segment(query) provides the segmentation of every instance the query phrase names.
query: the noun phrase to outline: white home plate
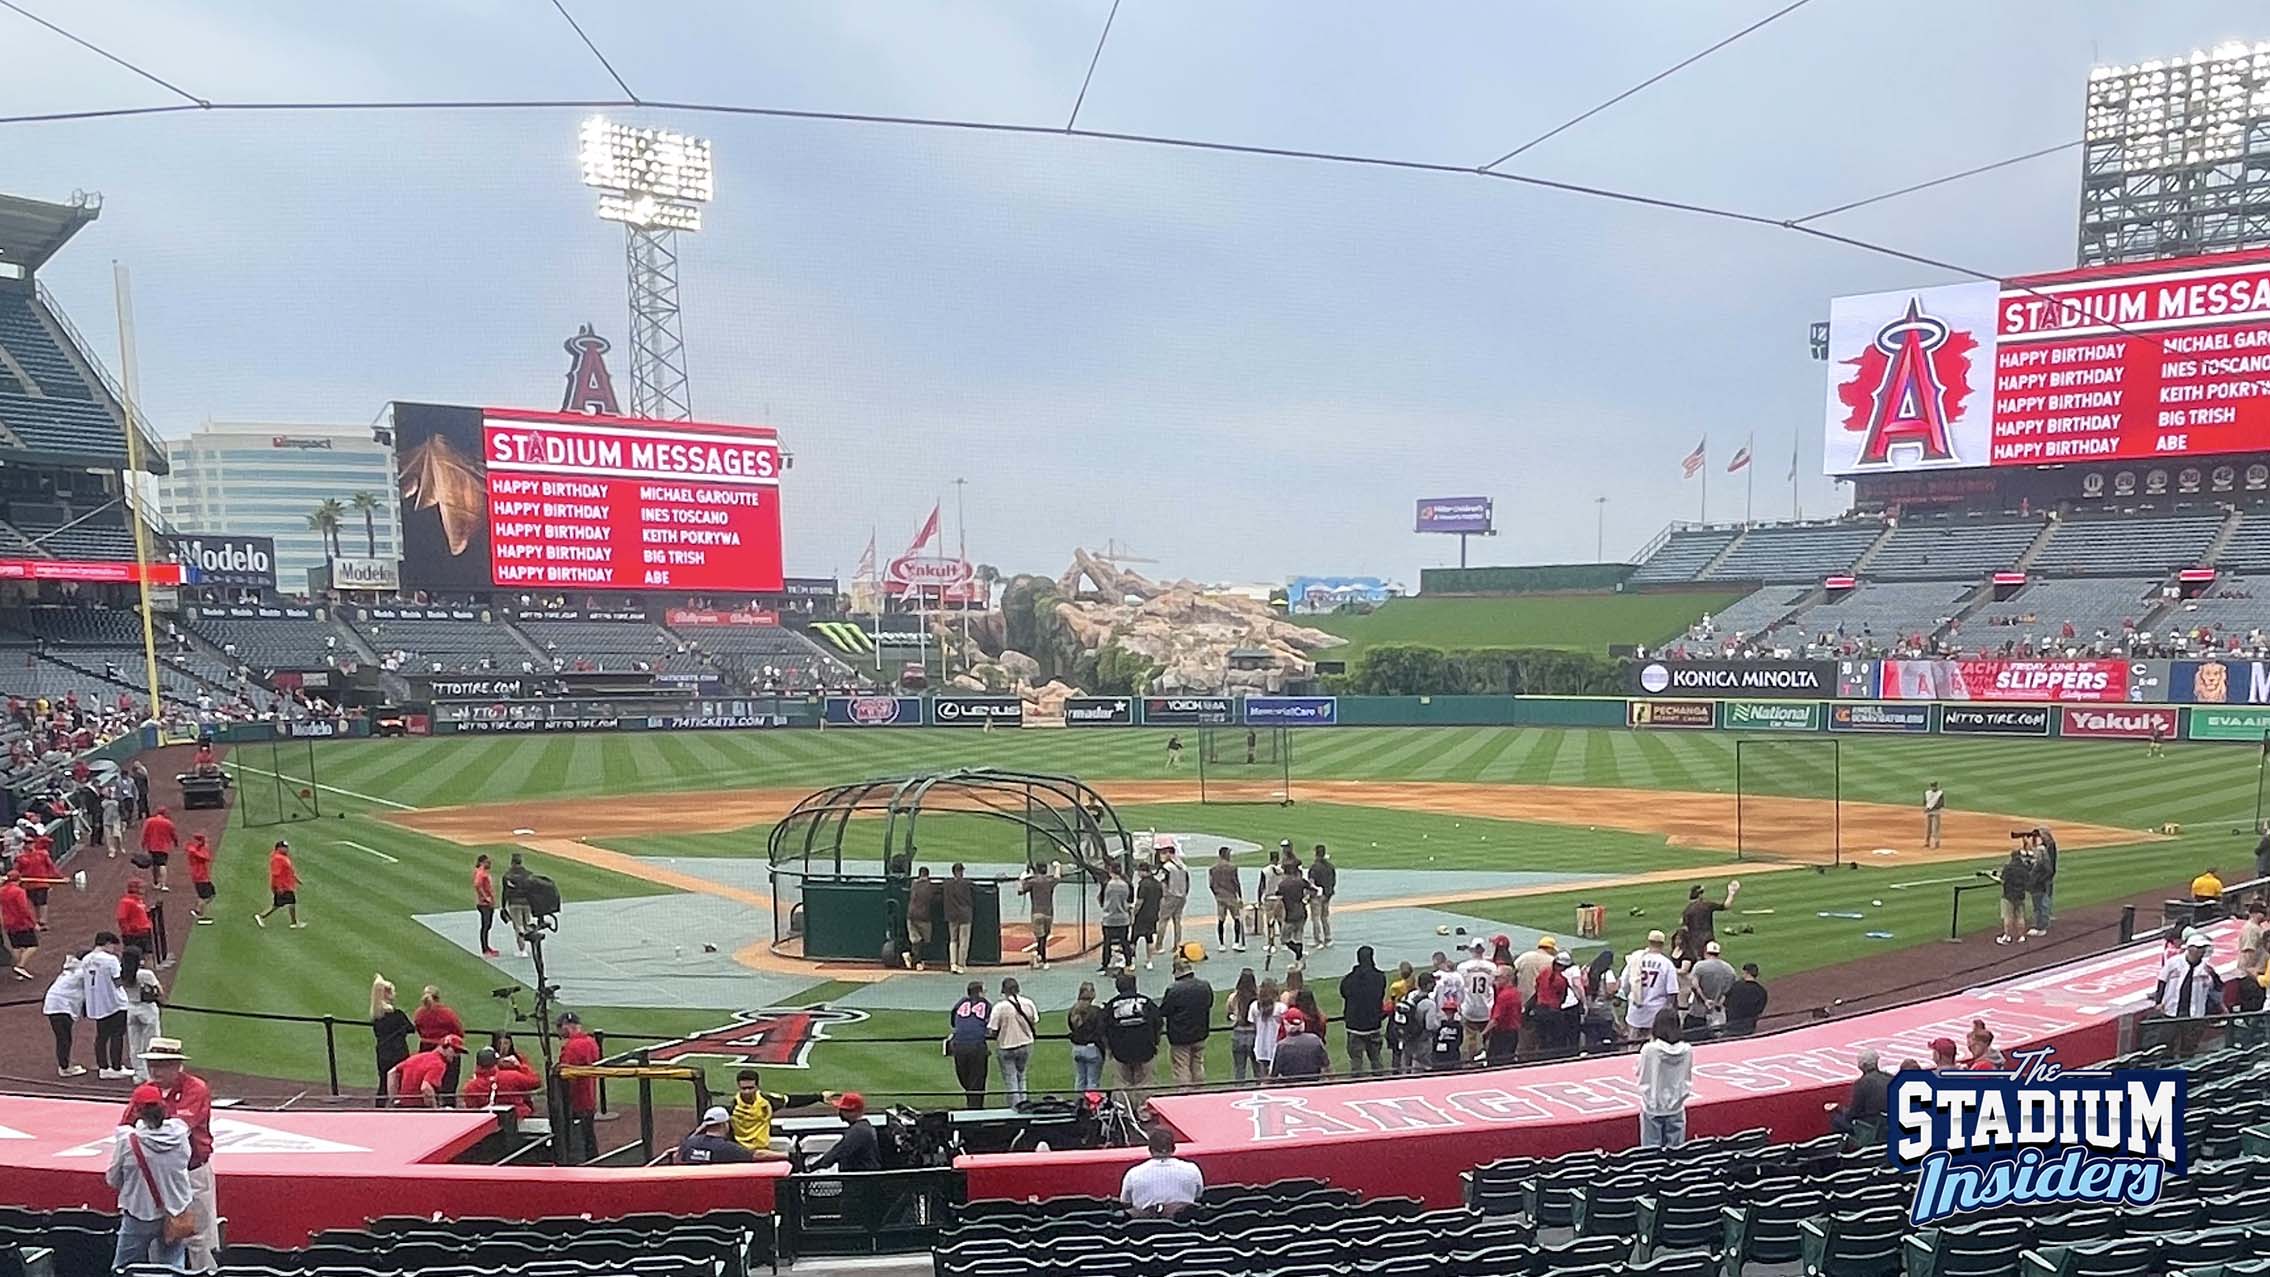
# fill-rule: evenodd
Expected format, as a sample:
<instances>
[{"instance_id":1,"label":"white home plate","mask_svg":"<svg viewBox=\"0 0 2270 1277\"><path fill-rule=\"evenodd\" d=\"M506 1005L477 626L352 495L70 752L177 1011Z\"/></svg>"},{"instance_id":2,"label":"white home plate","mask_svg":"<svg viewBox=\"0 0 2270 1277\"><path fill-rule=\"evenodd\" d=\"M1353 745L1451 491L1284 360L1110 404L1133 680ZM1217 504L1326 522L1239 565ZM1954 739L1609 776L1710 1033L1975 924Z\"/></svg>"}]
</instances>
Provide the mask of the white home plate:
<instances>
[{"instance_id":1,"label":"white home plate","mask_svg":"<svg viewBox=\"0 0 2270 1277\"><path fill-rule=\"evenodd\" d=\"M512 831L515 836L531 836L537 832L532 828L520 827Z\"/></svg>"},{"instance_id":2,"label":"white home plate","mask_svg":"<svg viewBox=\"0 0 2270 1277\"><path fill-rule=\"evenodd\" d=\"M1870 854L1878 856L1893 856L1900 853L1895 849L1887 848L1877 848L1871 850Z\"/></svg>"}]
</instances>

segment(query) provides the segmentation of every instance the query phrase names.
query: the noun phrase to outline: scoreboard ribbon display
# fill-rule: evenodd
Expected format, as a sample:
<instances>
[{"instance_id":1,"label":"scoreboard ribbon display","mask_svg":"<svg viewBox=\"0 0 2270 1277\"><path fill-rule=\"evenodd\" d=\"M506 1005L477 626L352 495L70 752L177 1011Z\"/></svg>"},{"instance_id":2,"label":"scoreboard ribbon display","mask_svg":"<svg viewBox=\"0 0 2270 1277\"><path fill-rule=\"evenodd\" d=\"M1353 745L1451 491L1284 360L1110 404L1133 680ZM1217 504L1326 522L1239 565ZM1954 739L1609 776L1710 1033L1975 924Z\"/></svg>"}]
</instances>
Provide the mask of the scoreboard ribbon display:
<instances>
[{"instance_id":1,"label":"scoreboard ribbon display","mask_svg":"<svg viewBox=\"0 0 2270 1277\"><path fill-rule=\"evenodd\" d=\"M493 583L499 586L755 592L781 588L780 449L774 431L759 428L623 422L491 411L483 421Z\"/></svg>"}]
</instances>

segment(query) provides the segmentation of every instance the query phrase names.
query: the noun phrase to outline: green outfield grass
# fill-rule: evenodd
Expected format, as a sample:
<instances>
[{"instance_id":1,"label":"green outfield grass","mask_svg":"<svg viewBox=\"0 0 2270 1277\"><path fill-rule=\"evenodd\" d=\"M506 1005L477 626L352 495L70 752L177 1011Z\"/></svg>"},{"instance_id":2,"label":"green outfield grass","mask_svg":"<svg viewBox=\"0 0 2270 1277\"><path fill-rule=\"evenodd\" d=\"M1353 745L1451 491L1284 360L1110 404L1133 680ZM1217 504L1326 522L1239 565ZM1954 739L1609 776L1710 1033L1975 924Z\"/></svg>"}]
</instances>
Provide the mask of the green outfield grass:
<instances>
[{"instance_id":1,"label":"green outfield grass","mask_svg":"<svg viewBox=\"0 0 2270 1277\"><path fill-rule=\"evenodd\" d=\"M217 864L223 924L201 929L175 982L174 998L189 1004L338 1018L342 1076L351 1086L370 1084L369 1037L362 1025L371 974L383 970L412 999L420 984L439 983L472 1025L500 1023L502 1006L486 996L500 973L410 921L412 914L464 909L472 850L407 831L380 817L396 809L556 796L815 785L867 775L980 763L1067 772L1093 780L1165 776L1164 733L1137 729L1002 733L880 729L337 742L314 751L326 818L284 827L298 849L310 930L253 929L248 915L265 903L264 852L275 831L231 826ZM2093 742L1846 738L1841 756L1845 796L1913 805L1929 779L1945 781L1953 806L2141 829L2176 820L2190 831L2170 842L2068 854L2059 883L2061 909L2175 886L2213 860L2233 870L2246 864L2252 840L2231 836L2252 814L2256 751L2187 744L2154 761L2133 745ZM1350 729L1292 733L1296 800L1301 777L1579 784L1706 791L1732 787L1733 739L1727 735L1526 728ZM1130 806L1130 825L1199 828L1260 843L1328 841L1349 867L1392 867L1442 855L1441 868L1613 870L1712 860L1635 836L1296 801L1295 806ZM1757 926L1737 954L1776 977L1858 956L1936 942L1946 932L1946 886L1892 892L1889 881L1956 876L1974 865L1755 875L1741 903L1776 913L1728 920ZM913 1044L826 1051L827 1081L894 1098L951 1085L934 1041L945 1025L938 1012L882 1012L836 1033L838 1043L909 1037ZM320 1083L327 1071L322 1028L175 1014L169 1025L196 1036L201 1060L212 1067ZM1649 925L1665 924L1676 901L1657 891L1605 890L1463 904L1466 912L1566 932L1579 896L1608 905L1609 941L1621 948ZM679 1034L716 1026L718 1013L587 1006L588 1019L621 1033ZM757 855L762 831L617 840L623 850L652 855ZM664 890L648 882L533 856L573 899L628 897ZM1060 1086L1070 1075L1060 1052L1042 1051L1035 1083ZM1969 897L1966 930L1988 927L1994 907L1984 892ZM1815 920L1818 909L1866 910L1867 922ZM1430 935L1382 960L1421 956L1437 944ZM823 1001L837 990L817 984L789 1001ZM1867 929L1892 930L1890 942L1860 939Z\"/></svg>"},{"instance_id":2,"label":"green outfield grass","mask_svg":"<svg viewBox=\"0 0 2270 1277\"><path fill-rule=\"evenodd\" d=\"M1657 868L1678 864L1719 864L1734 859L1729 853L1669 847L1661 837L1618 831L1380 809L1336 803L1298 803L1292 807L1182 804L1130 804L1116 809L1130 831L1201 831L1270 848L1288 838L1306 855L1310 846L1323 841L1342 867L1590 873ZM922 817L919 844L928 862L1025 864L1022 831L999 819L966 813L938 813ZM769 826L730 832L599 839L598 844L635 855L762 858ZM852 820L845 841L846 855L879 859L883 821ZM1214 850L1202 844L1184 849L1192 864L1204 865Z\"/></svg>"},{"instance_id":3,"label":"green outfield grass","mask_svg":"<svg viewBox=\"0 0 2270 1277\"><path fill-rule=\"evenodd\" d=\"M1349 639L1349 646L1330 652L1335 659L1383 643L1419 643L1446 649L1493 647L1556 648L1599 653L1611 644L1654 645L1682 632L1706 612L1717 612L1747 592L1735 590L1714 592L1565 594L1500 597L1416 597L1391 600L1367 615L1339 614L1295 618L1301 623Z\"/></svg>"}]
</instances>

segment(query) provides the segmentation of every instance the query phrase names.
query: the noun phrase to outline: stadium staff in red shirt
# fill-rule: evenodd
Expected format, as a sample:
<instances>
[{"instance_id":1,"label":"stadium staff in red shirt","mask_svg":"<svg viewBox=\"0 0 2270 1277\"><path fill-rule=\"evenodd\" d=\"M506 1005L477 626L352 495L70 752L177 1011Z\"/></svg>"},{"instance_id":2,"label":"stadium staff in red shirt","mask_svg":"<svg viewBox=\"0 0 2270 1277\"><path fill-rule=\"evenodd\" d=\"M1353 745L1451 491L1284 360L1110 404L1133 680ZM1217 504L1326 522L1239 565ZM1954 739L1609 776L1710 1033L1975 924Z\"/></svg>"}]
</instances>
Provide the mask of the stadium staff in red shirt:
<instances>
[{"instance_id":1,"label":"stadium staff in red shirt","mask_svg":"<svg viewBox=\"0 0 2270 1277\"><path fill-rule=\"evenodd\" d=\"M153 882L160 892L171 891L166 883L166 870L171 855L179 846L178 833L165 808L157 808L143 823L140 835L141 850L149 859Z\"/></svg>"},{"instance_id":2,"label":"stadium staff in red shirt","mask_svg":"<svg viewBox=\"0 0 2270 1277\"><path fill-rule=\"evenodd\" d=\"M0 933L4 933L8 949L13 953L13 976L21 981L34 978L28 968L37 950L40 937L37 914L29 895L22 884L22 874L11 869L0 883Z\"/></svg>"},{"instance_id":3,"label":"stadium staff in red shirt","mask_svg":"<svg viewBox=\"0 0 2270 1277\"><path fill-rule=\"evenodd\" d=\"M152 1083L161 1090L170 1116L181 1120L188 1127L190 1144L189 1175L193 1192L192 1207L199 1229L187 1242L190 1272L214 1270L219 1251L215 1177L211 1166L214 1144L211 1122L212 1098L209 1085L186 1068L188 1057L179 1039L154 1036L140 1057L147 1067Z\"/></svg>"},{"instance_id":4,"label":"stadium staff in red shirt","mask_svg":"<svg viewBox=\"0 0 2270 1277\"><path fill-rule=\"evenodd\" d=\"M565 1079L565 1089L569 1122L568 1145L571 1157L587 1162L596 1159L596 1116L598 1108L598 1083L596 1078ZM578 1013L570 1011L560 1014L557 1025L563 1039L556 1058L561 1067L597 1065L601 1059L599 1044L583 1027Z\"/></svg>"},{"instance_id":5,"label":"stadium staff in red shirt","mask_svg":"<svg viewBox=\"0 0 2270 1277\"><path fill-rule=\"evenodd\" d=\"M267 910L254 916L255 924L264 928L266 919L280 909L288 911L290 926L296 930L307 925L299 919L296 908L299 879L291 855L288 841L279 839L275 844L270 857L269 874L273 905Z\"/></svg>"},{"instance_id":6,"label":"stadium staff in red shirt","mask_svg":"<svg viewBox=\"0 0 2270 1277\"><path fill-rule=\"evenodd\" d=\"M447 1075L463 1053L463 1038L453 1035L444 1039L432 1049L415 1053L394 1067L390 1075L388 1093L398 1107L438 1107L448 1094L445 1088Z\"/></svg>"},{"instance_id":7,"label":"stadium staff in red shirt","mask_svg":"<svg viewBox=\"0 0 2270 1277\"><path fill-rule=\"evenodd\" d=\"M47 909L49 888L62 880L52 857L52 839L45 834L33 837L16 860L15 867L24 880L27 893L38 917L38 925L41 930L47 929Z\"/></svg>"},{"instance_id":8,"label":"stadium staff in red shirt","mask_svg":"<svg viewBox=\"0 0 2270 1277\"><path fill-rule=\"evenodd\" d=\"M542 1085L541 1080L517 1062L504 1063L493 1048L482 1048L476 1055L476 1068L459 1092L461 1108L476 1109L511 1107L523 1123L535 1116L533 1097Z\"/></svg>"},{"instance_id":9,"label":"stadium staff in red shirt","mask_svg":"<svg viewBox=\"0 0 2270 1277\"><path fill-rule=\"evenodd\" d=\"M204 913L216 893L212 875L213 852L204 834L198 833L191 836L184 850L190 878L196 898L191 914L197 925L211 925L215 921Z\"/></svg>"},{"instance_id":10,"label":"stadium staff in red shirt","mask_svg":"<svg viewBox=\"0 0 2270 1277\"><path fill-rule=\"evenodd\" d=\"M153 924L144 894L144 882L138 877L128 879L124 892L115 909L115 921L122 945L137 947L155 963L157 958L153 941Z\"/></svg>"},{"instance_id":11,"label":"stadium staff in red shirt","mask_svg":"<svg viewBox=\"0 0 2270 1277\"><path fill-rule=\"evenodd\" d=\"M497 907L496 887L491 872L491 860L487 854L477 855L472 875L472 884L479 921L479 947L484 957L495 958L501 956L490 941Z\"/></svg>"}]
</instances>

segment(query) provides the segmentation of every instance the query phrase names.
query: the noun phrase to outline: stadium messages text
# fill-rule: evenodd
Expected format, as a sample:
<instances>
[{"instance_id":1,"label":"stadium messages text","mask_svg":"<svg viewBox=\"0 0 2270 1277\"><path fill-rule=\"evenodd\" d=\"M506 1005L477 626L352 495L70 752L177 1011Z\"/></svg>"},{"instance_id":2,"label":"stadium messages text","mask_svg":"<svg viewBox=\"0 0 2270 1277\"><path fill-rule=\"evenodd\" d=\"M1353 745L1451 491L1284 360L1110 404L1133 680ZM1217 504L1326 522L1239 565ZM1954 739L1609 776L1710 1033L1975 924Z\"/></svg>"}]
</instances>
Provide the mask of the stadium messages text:
<instances>
[{"instance_id":1,"label":"stadium messages text","mask_svg":"<svg viewBox=\"0 0 2270 1277\"><path fill-rule=\"evenodd\" d=\"M761 427L638 420L500 409L466 409L397 404L394 418L404 534L403 585L412 588L550 588L735 592L777 592L783 585L779 491L782 457L777 435Z\"/></svg>"},{"instance_id":2,"label":"stadium messages text","mask_svg":"<svg viewBox=\"0 0 2270 1277\"><path fill-rule=\"evenodd\" d=\"M2121 460L2164 460L2270 449L2270 253L2176 260L1835 299L1832 303L1824 469L1834 475Z\"/></svg>"}]
</instances>

